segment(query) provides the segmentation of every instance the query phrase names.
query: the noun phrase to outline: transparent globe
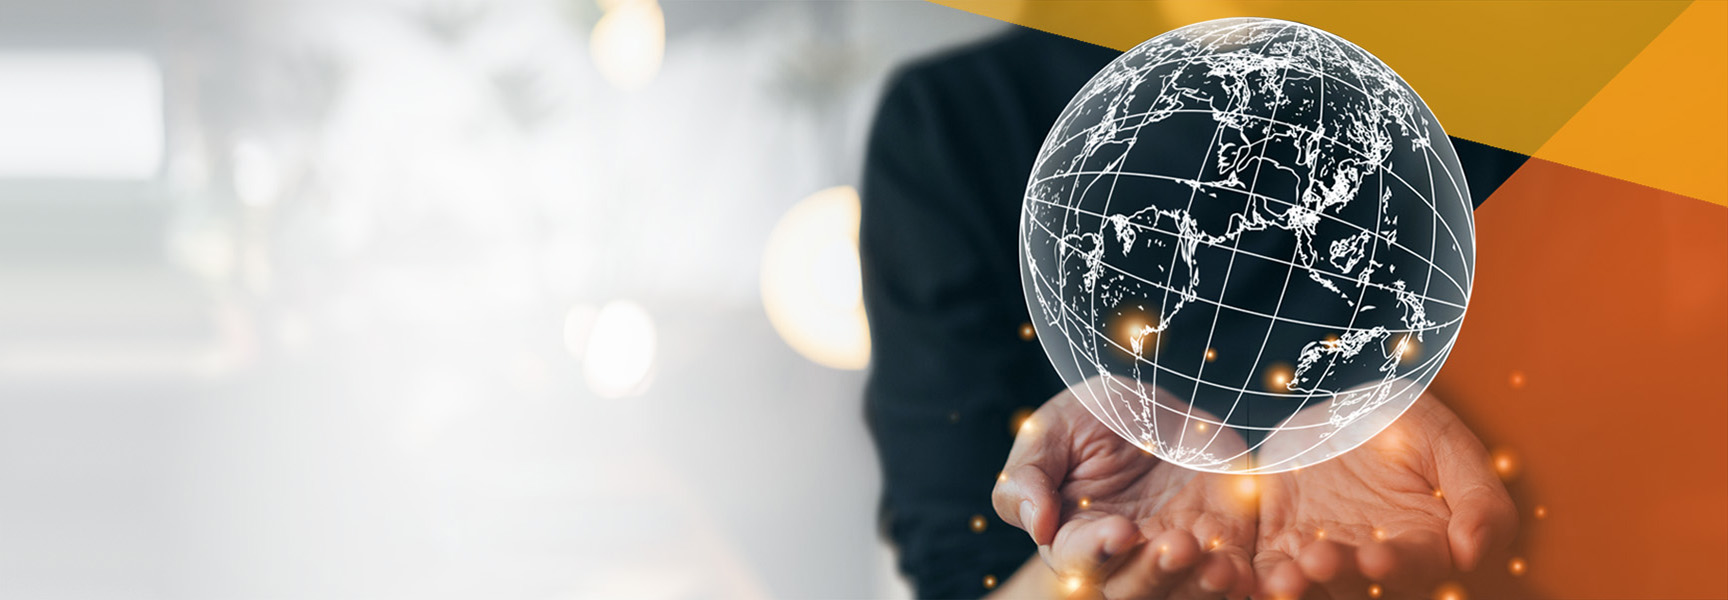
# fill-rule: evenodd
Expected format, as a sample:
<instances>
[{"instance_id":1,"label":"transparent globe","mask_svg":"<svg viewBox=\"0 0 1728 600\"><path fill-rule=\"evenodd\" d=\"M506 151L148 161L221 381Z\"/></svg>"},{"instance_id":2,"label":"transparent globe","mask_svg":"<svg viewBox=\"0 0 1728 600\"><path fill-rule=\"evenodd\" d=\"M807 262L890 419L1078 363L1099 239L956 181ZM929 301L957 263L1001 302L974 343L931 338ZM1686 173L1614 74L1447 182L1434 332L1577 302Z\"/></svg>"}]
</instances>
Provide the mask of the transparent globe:
<instances>
[{"instance_id":1,"label":"transparent globe","mask_svg":"<svg viewBox=\"0 0 1728 600\"><path fill-rule=\"evenodd\" d=\"M1125 438L1166 460L1198 470L1243 473L1276 473L1318 463L1364 443L1395 420L1431 382L1455 341L1467 306L1474 266L1472 204L1454 148L1429 109L1403 79L1365 50L1317 28L1279 20L1240 18L1197 23L1148 40L1107 65L1069 103L1042 146L1023 200L1020 241L1023 286L1039 339L1055 368L1093 414Z\"/></svg>"}]
</instances>

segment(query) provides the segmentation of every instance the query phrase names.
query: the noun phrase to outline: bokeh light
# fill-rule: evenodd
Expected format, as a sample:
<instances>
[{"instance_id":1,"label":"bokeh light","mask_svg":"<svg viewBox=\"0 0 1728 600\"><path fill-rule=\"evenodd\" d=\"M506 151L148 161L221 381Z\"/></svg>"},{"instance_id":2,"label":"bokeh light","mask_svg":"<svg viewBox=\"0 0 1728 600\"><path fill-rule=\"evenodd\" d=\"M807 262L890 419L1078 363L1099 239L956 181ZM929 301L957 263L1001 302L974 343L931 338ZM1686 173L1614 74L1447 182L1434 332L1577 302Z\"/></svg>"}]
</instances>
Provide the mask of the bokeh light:
<instances>
[{"instance_id":1,"label":"bokeh light","mask_svg":"<svg viewBox=\"0 0 1728 600\"><path fill-rule=\"evenodd\" d=\"M1434 600L1468 600L1469 596L1465 588L1460 584L1456 582L1447 582L1437 587L1433 595Z\"/></svg>"},{"instance_id":2,"label":"bokeh light","mask_svg":"<svg viewBox=\"0 0 1728 600\"><path fill-rule=\"evenodd\" d=\"M595 64L605 78L616 87L626 91L640 90L654 79L660 68L665 52L665 25L663 11L655 0L619 0L605 4L606 12L595 25L590 41L590 48Z\"/></svg>"},{"instance_id":3,"label":"bokeh light","mask_svg":"<svg viewBox=\"0 0 1728 600\"><path fill-rule=\"evenodd\" d=\"M795 351L816 363L837 369L858 370L868 365L870 349L868 326L864 310L857 244L860 211L858 193L848 185L822 190L793 206L774 227L765 250L761 271L762 302L774 329Z\"/></svg>"},{"instance_id":4,"label":"bokeh light","mask_svg":"<svg viewBox=\"0 0 1728 600\"><path fill-rule=\"evenodd\" d=\"M618 398L637 395L645 391L651 375L657 348L656 331L652 317L644 308L632 302L620 300L607 303L595 314L592 326L588 332L583 361L583 373L588 385L593 392L604 398Z\"/></svg>"}]
</instances>

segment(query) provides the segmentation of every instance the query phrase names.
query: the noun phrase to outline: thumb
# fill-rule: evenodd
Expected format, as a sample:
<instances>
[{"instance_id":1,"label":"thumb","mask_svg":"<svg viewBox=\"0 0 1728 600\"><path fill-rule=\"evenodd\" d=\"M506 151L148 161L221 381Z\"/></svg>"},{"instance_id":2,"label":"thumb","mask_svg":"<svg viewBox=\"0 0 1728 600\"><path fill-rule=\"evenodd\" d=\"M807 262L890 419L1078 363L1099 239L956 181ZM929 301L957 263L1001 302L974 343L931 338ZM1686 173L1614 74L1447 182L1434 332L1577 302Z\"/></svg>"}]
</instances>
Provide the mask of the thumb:
<instances>
[{"instance_id":1,"label":"thumb","mask_svg":"<svg viewBox=\"0 0 1728 600\"><path fill-rule=\"evenodd\" d=\"M1489 454L1482 442L1454 415L1442 407L1451 418L1451 423L1441 427L1437 437L1435 454L1437 478L1451 513L1447 534L1453 561L1460 570L1473 570L1485 556L1510 546L1517 529L1517 510L1500 478L1493 468Z\"/></svg>"},{"instance_id":2,"label":"thumb","mask_svg":"<svg viewBox=\"0 0 1728 600\"><path fill-rule=\"evenodd\" d=\"M1069 464L1066 424L1057 419L1050 419L1046 412L1048 405L1034 414L1029 425L1021 428L992 494L992 503L999 517L1009 524L1027 531L1038 545L1050 545L1054 539L1061 509L1057 488L1064 480Z\"/></svg>"}]
</instances>

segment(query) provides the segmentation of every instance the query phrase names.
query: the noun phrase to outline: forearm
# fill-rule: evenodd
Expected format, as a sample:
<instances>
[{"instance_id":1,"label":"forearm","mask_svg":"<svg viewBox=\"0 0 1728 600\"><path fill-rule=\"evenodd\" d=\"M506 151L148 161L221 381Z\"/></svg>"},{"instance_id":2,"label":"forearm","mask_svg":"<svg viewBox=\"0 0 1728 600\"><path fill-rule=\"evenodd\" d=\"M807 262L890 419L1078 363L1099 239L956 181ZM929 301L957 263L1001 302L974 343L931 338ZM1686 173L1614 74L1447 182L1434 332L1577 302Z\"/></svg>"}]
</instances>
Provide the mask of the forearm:
<instances>
[{"instance_id":1,"label":"forearm","mask_svg":"<svg viewBox=\"0 0 1728 600\"><path fill-rule=\"evenodd\" d=\"M1076 600L1093 600L1102 598L1095 588L1088 586L1077 589L1069 589L1039 555L1033 555L993 591L984 597L985 600L1036 600L1053 599Z\"/></svg>"},{"instance_id":2,"label":"forearm","mask_svg":"<svg viewBox=\"0 0 1728 600\"><path fill-rule=\"evenodd\" d=\"M985 600L1035 599L1058 598L1062 597L1057 577L1038 555L1033 555L986 596Z\"/></svg>"}]
</instances>

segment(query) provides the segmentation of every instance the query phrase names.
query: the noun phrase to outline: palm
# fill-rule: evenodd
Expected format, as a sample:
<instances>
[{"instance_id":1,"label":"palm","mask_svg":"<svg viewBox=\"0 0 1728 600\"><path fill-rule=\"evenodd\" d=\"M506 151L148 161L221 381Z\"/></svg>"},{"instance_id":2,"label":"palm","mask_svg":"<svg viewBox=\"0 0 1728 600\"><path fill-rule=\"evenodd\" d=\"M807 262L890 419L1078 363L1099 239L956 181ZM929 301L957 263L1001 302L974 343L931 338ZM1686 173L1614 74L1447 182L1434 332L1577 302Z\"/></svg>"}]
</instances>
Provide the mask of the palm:
<instances>
[{"instance_id":1,"label":"palm","mask_svg":"<svg viewBox=\"0 0 1728 600\"><path fill-rule=\"evenodd\" d=\"M1037 412L1017 442L997 494L998 513L1031 532L1047 562L1061 575L1085 579L1109 597L1170 597L1215 596L1224 591L1244 596L1251 588L1250 550L1254 541L1256 516L1252 495L1240 493L1236 479L1194 471L1160 460L1120 437L1087 412L1070 394L1058 395Z\"/></svg>"},{"instance_id":2,"label":"palm","mask_svg":"<svg viewBox=\"0 0 1728 600\"><path fill-rule=\"evenodd\" d=\"M1082 523L1112 516L1121 516L1136 525L1144 539L1150 540L1167 531L1185 532L1205 547L1248 547L1253 540L1255 515L1251 504L1232 494L1230 483L1225 477L1193 471L1161 460L1132 445L1090 417L1081 422L1074 438L1080 459L1059 488L1067 523ZM1059 541L1068 527L1057 530Z\"/></svg>"},{"instance_id":3,"label":"palm","mask_svg":"<svg viewBox=\"0 0 1728 600\"><path fill-rule=\"evenodd\" d=\"M1299 594L1309 580L1320 585L1334 598L1367 598L1371 584L1380 595L1424 595L1454 566L1472 567L1491 540L1482 539L1483 524L1509 531L1506 520L1515 518L1504 491L1492 472L1483 446L1450 411L1431 398L1423 397L1389 427L1363 446L1322 463L1263 479L1255 562L1264 582L1279 594Z\"/></svg>"}]
</instances>

